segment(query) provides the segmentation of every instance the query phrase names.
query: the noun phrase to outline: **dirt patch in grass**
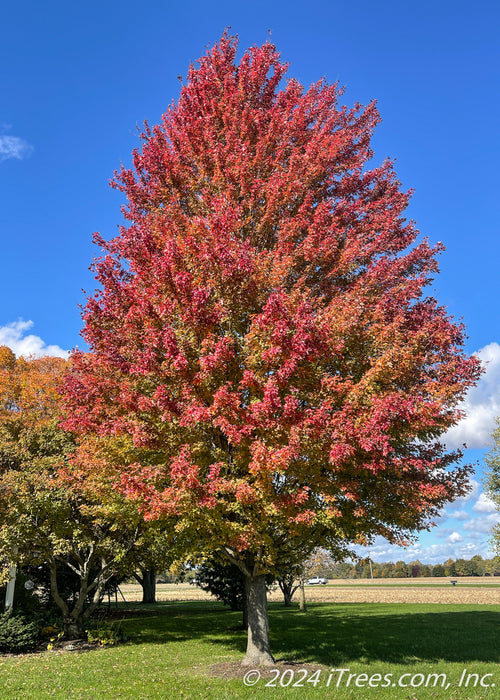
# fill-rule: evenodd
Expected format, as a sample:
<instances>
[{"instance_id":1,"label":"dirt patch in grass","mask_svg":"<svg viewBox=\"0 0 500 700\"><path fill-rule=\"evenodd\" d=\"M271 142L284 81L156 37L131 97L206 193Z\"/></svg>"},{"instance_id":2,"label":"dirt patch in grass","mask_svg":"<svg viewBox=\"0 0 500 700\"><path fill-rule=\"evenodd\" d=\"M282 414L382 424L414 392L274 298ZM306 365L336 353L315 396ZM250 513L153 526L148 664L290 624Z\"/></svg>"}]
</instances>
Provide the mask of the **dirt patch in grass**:
<instances>
[{"instance_id":1,"label":"dirt patch in grass","mask_svg":"<svg viewBox=\"0 0 500 700\"><path fill-rule=\"evenodd\" d=\"M207 675L227 679L242 679L247 674L256 670L260 673L259 680L271 680L277 677L276 670L279 670L280 677L286 669L292 671L294 675L300 670L307 671L307 678L316 671L325 669L318 665L283 660L276 662L273 666L265 667L261 666L256 669L246 666L242 666L241 662L230 662L220 663L210 666L207 671Z\"/></svg>"}]
</instances>

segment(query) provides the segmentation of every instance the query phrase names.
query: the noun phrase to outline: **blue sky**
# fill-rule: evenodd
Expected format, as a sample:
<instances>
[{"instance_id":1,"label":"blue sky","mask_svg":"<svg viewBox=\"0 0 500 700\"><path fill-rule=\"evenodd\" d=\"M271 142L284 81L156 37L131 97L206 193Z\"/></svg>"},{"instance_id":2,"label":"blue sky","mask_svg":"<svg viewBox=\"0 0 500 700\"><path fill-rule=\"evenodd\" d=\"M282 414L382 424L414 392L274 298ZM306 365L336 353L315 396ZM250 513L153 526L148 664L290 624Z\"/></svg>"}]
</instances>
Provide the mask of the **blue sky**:
<instances>
[{"instance_id":1,"label":"blue sky","mask_svg":"<svg viewBox=\"0 0 500 700\"><path fill-rule=\"evenodd\" d=\"M480 461L471 497L448 507L432 532L421 536L415 548L401 551L380 542L369 550L374 558L434 561L488 552L488 533L497 516L482 492L482 461L495 414L500 415L499 251L497 172L499 159L499 6L498 2L422 1L418 3L314 0L307 3L292 0L204 3L194 0L178 3L156 0L143 5L128 0L73 3L59 1L4 3L0 47L0 239L0 340L19 352L56 353L81 345L79 305L84 299L82 288L92 292L95 284L88 267L95 253L90 236L96 230L111 238L120 222L121 195L108 186L109 179L121 163L129 164L131 151L138 143L137 130L146 118L154 124L179 92L179 77L229 25L239 36L241 48L264 42L270 35L290 67L289 74L307 85L323 76L346 86L345 101L365 103L376 97L383 121L374 137L375 161L391 156L404 187L416 190L408 214L432 242L443 241L448 249L441 257L441 271L433 291L454 317L463 318L468 330L468 350L488 360L487 374L467 401L468 418L449 435L450 446L468 441L467 458Z\"/></svg>"}]
</instances>

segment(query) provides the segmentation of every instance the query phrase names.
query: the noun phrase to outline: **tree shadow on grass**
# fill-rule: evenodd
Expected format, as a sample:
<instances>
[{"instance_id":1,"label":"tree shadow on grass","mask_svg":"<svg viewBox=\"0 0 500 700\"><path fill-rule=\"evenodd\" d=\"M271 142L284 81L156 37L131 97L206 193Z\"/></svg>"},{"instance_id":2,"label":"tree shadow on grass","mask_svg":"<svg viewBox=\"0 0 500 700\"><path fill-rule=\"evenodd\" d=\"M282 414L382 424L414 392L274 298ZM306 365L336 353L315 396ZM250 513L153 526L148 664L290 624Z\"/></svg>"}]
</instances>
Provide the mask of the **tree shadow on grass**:
<instances>
[{"instance_id":1,"label":"tree shadow on grass","mask_svg":"<svg viewBox=\"0 0 500 700\"><path fill-rule=\"evenodd\" d=\"M344 663L355 661L412 664L416 662L500 662L500 611L486 607L472 611L451 606L449 611L438 605L434 612L431 605L347 604L311 604L306 615L295 608L284 608L278 604L270 604L271 647L275 658L325 665ZM242 613L233 613L219 604L187 603L158 608L158 617L144 617L140 615L127 621L126 625L132 644L180 642L190 640L205 640L244 654L246 646L246 633L230 631L231 627L240 622Z\"/></svg>"},{"instance_id":2,"label":"tree shadow on grass","mask_svg":"<svg viewBox=\"0 0 500 700\"><path fill-rule=\"evenodd\" d=\"M179 642L207 638L214 634L222 638L218 640L230 644L234 639L234 635L229 632L228 628L235 613L231 613L219 603L192 602L186 603L171 602L147 606L143 611L139 606L127 607L123 606L113 611L110 621L120 620L130 638L130 642L137 644ZM236 613L240 618L242 613Z\"/></svg>"},{"instance_id":3,"label":"tree shadow on grass","mask_svg":"<svg viewBox=\"0 0 500 700\"><path fill-rule=\"evenodd\" d=\"M473 661L500 662L500 612L487 609L475 611L445 610L440 606L434 611L418 606L407 606L359 604L312 605L307 613L272 610L272 646L275 656L322 664L343 663L354 661L407 664L424 661L433 662L440 660L452 662L468 662Z\"/></svg>"}]
</instances>

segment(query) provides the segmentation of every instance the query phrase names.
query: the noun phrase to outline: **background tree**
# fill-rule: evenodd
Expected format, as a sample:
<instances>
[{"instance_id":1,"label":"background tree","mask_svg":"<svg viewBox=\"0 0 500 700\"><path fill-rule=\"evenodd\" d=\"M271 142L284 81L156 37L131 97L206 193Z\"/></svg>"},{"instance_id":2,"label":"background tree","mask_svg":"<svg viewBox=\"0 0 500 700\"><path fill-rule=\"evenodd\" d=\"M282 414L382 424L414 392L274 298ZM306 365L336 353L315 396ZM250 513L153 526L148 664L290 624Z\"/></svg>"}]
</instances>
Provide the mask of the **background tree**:
<instances>
[{"instance_id":1,"label":"background tree","mask_svg":"<svg viewBox=\"0 0 500 700\"><path fill-rule=\"evenodd\" d=\"M156 604L156 581L157 571L156 566L146 564L139 567L139 569L133 572L133 576L141 586L143 591L142 603L147 604Z\"/></svg>"},{"instance_id":2,"label":"background tree","mask_svg":"<svg viewBox=\"0 0 500 700\"><path fill-rule=\"evenodd\" d=\"M441 564L437 564L433 566L432 571L432 576L435 577L444 577L445 575L445 567Z\"/></svg>"},{"instance_id":3,"label":"background tree","mask_svg":"<svg viewBox=\"0 0 500 700\"><path fill-rule=\"evenodd\" d=\"M196 585L208 592L227 605L234 611L238 610L242 610L242 621L241 628L246 631L248 627L248 614L245 590L245 577L240 568L226 560L221 561L215 557L211 557L202 562L196 569Z\"/></svg>"},{"instance_id":4,"label":"background tree","mask_svg":"<svg viewBox=\"0 0 500 700\"><path fill-rule=\"evenodd\" d=\"M486 574L494 576L500 576L500 556L496 556L491 559L487 560L486 569Z\"/></svg>"},{"instance_id":5,"label":"background tree","mask_svg":"<svg viewBox=\"0 0 500 700\"><path fill-rule=\"evenodd\" d=\"M476 569L476 573L475 575L481 576L485 575L486 565L486 560L480 555L474 555L470 560L474 562Z\"/></svg>"},{"instance_id":6,"label":"background tree","mask_svg":"<svg viewBox=\"0 0 500 700\"><path fill-rule=\"evenodd\" d=\"M16 359L14 353L7 346L0 346L0 525L4 525L11 516L15 517L15 499L10 476L11 471L17 476L24 468L36 475L36 470L32 465L35 454L42 462L42 466L52 463L54 459L61 460L62 456L72 450L74 445L71 435L58 430L58 397L57 386L67 365L61 358ZM16 544L7 537L2 551L3 557L2 578L5 579L9 564L14 558Z\"/></svg>"},{"instance_id":7,"label":"background tree","mask_svg":"<svg viewBox=\"0 0 500 700\"><path fill-rule=\"evenodd\" d=\"M485 485L488 494L496 504L499 511L500 509L500 418L499 418L495 429L492 436L493 440L493 447L488 454L486 458L486 462L488 469L486 474ZM492 537L492 543L499 555L500 553L500 523L493 528Z\"/></svg>"},{"instance_id":8,"label":"background tree","mask_svg":"<svg viewBox=\"0 0 500 700\"><path fill-rule=\"evenodd\" d=\"M153 464L158 457L157 453L135 446L128 435L110 436L88 433L80 443L77 450L72 456L70 469L64 476L70 487L79 487L82 480L87 491L94 492L93 498L97 498L101 504L114 502L118 510L123 506L125 519L131 515L136 538L133 548L127 556L128 573L141 585L143 592L143 603L153 605L156 601L156 576L158 571L166 570L177 559L185 557L185 551L189 548L189 544L181 544L182 538L174 530L174 520L145 520L138 512L137 504L131 504L116 487L119 481L124 464ZM115 521L120 522L120 513L116 512Z\"/></svg>"},{"instance_id":9,"label":"background tree","mask_svg":"<svg viewBox=\"0 0 500 700\"><path fill-rule=\"evenodd\" d=\"M284 598L284 603L287 607L291 605L293 596L297 590L300 590L300 606L301 610L305 611L306 605L304 585L306 580L313 576L323 576L325 570L333 563L330 554L324 550L317 549L310 553L307 547L304 549L305 553L301 560L298 552L296 549L288 564L281 569L276 575L277 581Z\"/></svg>"},{"instance_id":10,"label":"background tree","mask_svg":"<svg viewBox=\"0 0 500 700\"><path fill-rule=\"evenodd\" d=\"M444 575L447 576L456 576L457 574L455 563L455 561L451 558L450 558L444 562Z\"/></svg>"},{"instance_id":11,"label":"background tree","mask_svg":"<svg viewBox=\"0 0 500 700\"><path fill-rule=\"evenodd\" d=\"M17 473L13 470L4 478L11 483L11 508L9 516L0 529L0 548L15 543L17 548L16 561L22 564L47 565L50 572L51 596L62 614L65 636L69 639L78 639L84 636L86 623L101 601L107 585L111 578L126 571L130 566L127 561L137 537L138 525L125 522L123 503L116 508L114 517L111 512L110 499L104 507L90 496L65 485L58 485L53 475L41 470L37 474L24 469ZM64 591L61 585L60 571L67 566L76 576L77 587Z\"/></svg>"},{"instance_id":12,"label":"background tree","mask_svg":"<svg viewBox=\"0 0 500 700\"><path fill-rule=\"evenodd\" d=\"M345 561L347 562L337 562L333 564L329 567L328 578L333 578L350 579L355 577L355 571L353 563Z\"/></svg>"},{"instance_id":13,"label":"background tree","mask_svg":"<svg viewBox=\"0 0 500 700\"><path fill-rule=\"evenodd\" d=\"M446 450L437 440L460 417L457 405L479 375L479 361L463 354L463 332L436 302L422 293L437 269L436 256L442 246L432 248L403 217L409 195L401 191L390 162L373 167L370 140L379 119L374 103L349 109L338 103L343 90L320 81L306 90L294 78L285 82L287 68L271 43L250 49L236 62L237 40L226 35L191 70L178 98L155 127L144 127L142 149L134 152L134 167L117 173L114 185L126 195L126 224L109 243L95 235L104 255L94 265L101 290L86 303L84 335L92 353L73 355L74 374L67 384L68 428L126 434L161 455L154 468L149 464L124 465L123 490L141 499L148 518L175 515L200 546L234 562L246 576L249 616L246 664L271 663L264 576L279 567L279 542L332 547L381 535L399 544L430 524L442 505L466 491L468 468L450 469L460 455Z\"/></svg>"},{"instance_id":14,"label":"background tree","mask_svg":"<svg viewBox=\"0 0 500 700\"><path fill-rule=\"evenodd\" d=\"M172 562L173 556L172 543L172 536L168 537L163 523L156 521L150 521L141 523L140 529L141 535L134 549L136 561L131 563L132 575L141 586L143 591L142 604L156 604L156 580L158 572L166 569Z\"/></svg>"},{"instance_id":15,"label":"background tree","mask_svg":"<svg viewBox=\"0 0 500 700\"><path fill-rule=\"evenodd\" d=\"M470 560L466 560L462 558L457 558L455 562L455 570L457 576L471 576L478 575L478 571L477 562Z\"/></svg>"},{"instance_id":16,"label":"background tree","mask_svg":"<svg viewBox=\"0 0 500 700\"><path fill-rule=\"evenodd\" d=\"M318 576L327 578L328 574L328 570L333 566L333 553L320 548L317 548L301 561L297 561L296 555L287 568L278 574L277 579L280 588L283 594L285 606L291 606L293 595L298 589L300 592L300 597L299 606L301 611L306 612L306 603L305 586L307 579ZM341 550L337 550L337 557L341 557Z\"/></svg>"},{"instance_id":17,"label":"background tree","mask_svg":"<svg viewBox=\"0 0 500 700\"><path fill-rule=\"evenodd\" d=\"M408 564L408 575L413 578L416 578L422 576L422 563L418 560L414 561L413 561Z\"/></svg>"},{"instance_id":18,"label":"background tree","mask_svg":"<svg viewBox=\"0 0 500 700\"><path fill-rule=\"evenodd\" d=\"M51 594L62 615L66 638L83 637L86 622L99 604L109 579L129 565L140 530L144 523L135 506L114 488L97 456L95 442L81 445L76 459L74 437L58 427L61 419L58 390L68 363L59 358L16 358L8 348L0 348L0 513L0 558L22 564L46 567L49 573ZM75 577L69 586L64 570L69 570ZM72 466L69 461L70 456L76 461Z\"/></svg>"}]
</instances>

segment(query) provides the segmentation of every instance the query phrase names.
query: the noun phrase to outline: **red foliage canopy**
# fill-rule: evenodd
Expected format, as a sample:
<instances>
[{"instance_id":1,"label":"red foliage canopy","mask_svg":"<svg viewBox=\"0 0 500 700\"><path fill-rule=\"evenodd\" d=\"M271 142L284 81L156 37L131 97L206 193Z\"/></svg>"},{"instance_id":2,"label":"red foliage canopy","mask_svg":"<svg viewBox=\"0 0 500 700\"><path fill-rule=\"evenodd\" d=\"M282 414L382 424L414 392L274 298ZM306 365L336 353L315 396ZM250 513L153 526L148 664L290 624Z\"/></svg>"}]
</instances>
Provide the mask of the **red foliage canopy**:
<instances>
[{"instance_id":1,"label":"red foliage canopy","mask_svg":"<svg viewBox=\"0 0 500 700\"><path fill-rule=\"evenodd\" d=\"M225 35L189 72L186 86L156 127L145 126L141 150L134 151L134 167L117 173L113 184L127 196L126 225L110 243L95 235L105 255L94 263L101 290L87 301L84 336L92 352L73 355L73 373L67 384L68 427L74 430L127 434L156 458L124 466L122 488L141 499L147 517L177 516L215 548L226 548L249 567L272 568L283 541L332 542L380 533L398 542L425 525L441 505L464 492L467 469L448 470L458 457L435 442L458 418L457 404L480 374L478 361L463 354L463 331L423 289L437 269L436 254L441 248L420 240L414 224L402 218L410 195L401 191L390 162L366 169L371 156L370 139L379 117L374 103L349 109L339 104L340 88L320 81L306 90L294 79L284 81L287 68L271 43L249 49L237 63L235 39Z\"/></svg>"}]
</instances>

